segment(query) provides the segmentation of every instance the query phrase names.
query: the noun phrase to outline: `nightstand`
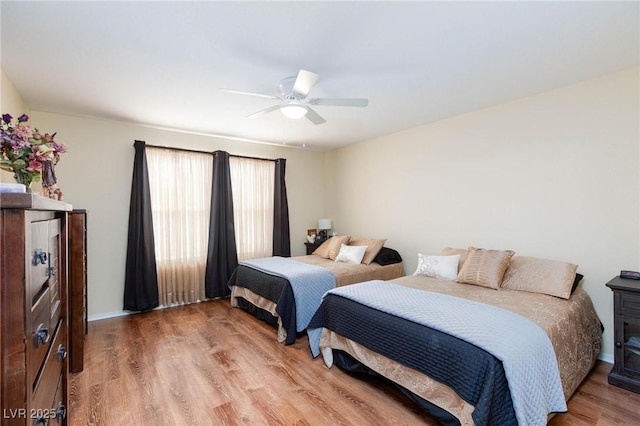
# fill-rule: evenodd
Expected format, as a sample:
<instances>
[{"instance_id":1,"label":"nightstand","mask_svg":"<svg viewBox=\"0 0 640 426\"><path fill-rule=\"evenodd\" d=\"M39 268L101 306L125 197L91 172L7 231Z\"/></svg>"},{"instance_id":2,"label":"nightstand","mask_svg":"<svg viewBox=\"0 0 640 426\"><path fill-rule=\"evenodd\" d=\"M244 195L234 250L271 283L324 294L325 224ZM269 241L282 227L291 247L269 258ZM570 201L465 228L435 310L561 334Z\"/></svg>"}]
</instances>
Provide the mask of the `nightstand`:
<instances>
[{"instance_id":1,"label":"nightstand","mask_svg":"<svg viewBox=\"0 0 640 426\"><path fill-rule=\"evenodd\" d=\"M614 292L614 340L615 344L614 355L614 365L608 377L608 383L640 394L640 281L615 277L606 284Z\"/></svg>"},{"instance_id":2,"label":"nightstand","mask_svg":"<svg viewBox=\"0 0 640 426\"><path fill-rule=\"evenodd\" d=\"M306 250L306 254L309 255L313 253L324 241L320 242L315 242L313 243L305 242Z\"/></svg>"}]
</instances>

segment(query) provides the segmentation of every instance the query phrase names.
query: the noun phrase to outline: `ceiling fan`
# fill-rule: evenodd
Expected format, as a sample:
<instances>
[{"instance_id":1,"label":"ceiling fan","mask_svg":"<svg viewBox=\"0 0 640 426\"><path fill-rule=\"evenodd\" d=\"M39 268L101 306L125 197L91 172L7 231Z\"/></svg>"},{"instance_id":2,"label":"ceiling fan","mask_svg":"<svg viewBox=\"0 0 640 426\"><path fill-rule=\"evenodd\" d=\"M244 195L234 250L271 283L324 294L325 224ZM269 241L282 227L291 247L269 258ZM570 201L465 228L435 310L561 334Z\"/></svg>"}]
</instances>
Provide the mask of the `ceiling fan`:
<instances>
[{"instance_id":1,"label":"ceiling fan","mask_svg":"<svg viewBox=\"0 0 640 426\"><path fill-rule=\"evenodd\" d=\"M222 88L220 90L225 92L266 98L281 101L280 105L274 105L249 115L248 118L255 118L276 110L280 110L287 118L297 119L305 117L313 123L318 125L327 121L312 108L311 105L330 106L365 107L368 105L368 99L364 98L313 98L307 99L307 96L317 81L319 76L312 72L304 70L300 70L297 77L292 76L281 80L278 86L279 96L269 95L238 90Z\"/></svg>"}]
</instances>

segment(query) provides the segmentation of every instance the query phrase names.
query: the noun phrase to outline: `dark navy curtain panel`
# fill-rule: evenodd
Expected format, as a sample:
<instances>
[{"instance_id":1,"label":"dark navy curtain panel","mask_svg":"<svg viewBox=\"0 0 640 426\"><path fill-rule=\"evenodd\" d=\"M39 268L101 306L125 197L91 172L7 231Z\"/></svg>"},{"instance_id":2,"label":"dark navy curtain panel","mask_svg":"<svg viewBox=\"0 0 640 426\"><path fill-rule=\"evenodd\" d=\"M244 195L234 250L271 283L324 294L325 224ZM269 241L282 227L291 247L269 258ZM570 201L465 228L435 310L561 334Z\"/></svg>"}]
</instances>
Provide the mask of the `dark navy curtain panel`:
<instances>
[{"instance_id":1,"label":"dark navy curtain panel","mask_svg":"<svg viewBox=\"0 0 640 426\"><path fill-rule=\"evenodd\" d=\"M132 311L149 311L160 305L159 301L152 215L147 163L146 158L144 141L134 141L135 154L131 192L127 249L125 278L124 309Z\"/></svg>"},{"instance_id":2,"label":"dark navy curtain panel","mask_svg":"<svg viewBox=\"0 0 640 426\"><path fill-rule=\"evenodd\" d=\"M227 283L238 264L234 225L233 201L228 153L223 151L215 151L213 155L213 177L211 197L211 206L208 251L205 278L205 294L207 298L217 298L227 296L231 293Z\"/></svg>"},{"instance_id":3,"label":"dark navy curtain panel","mask_svg":"<svg viewBox=\"0 0 640 426\"><path fill-rule=\"evenodd\" d=\"M274 205L273 242L272 252L274 256L290 257L291 253L289 220L287 194L285 181L286 159L280 158L276 160L275 167Z\"/></svg>"}]
</instances>

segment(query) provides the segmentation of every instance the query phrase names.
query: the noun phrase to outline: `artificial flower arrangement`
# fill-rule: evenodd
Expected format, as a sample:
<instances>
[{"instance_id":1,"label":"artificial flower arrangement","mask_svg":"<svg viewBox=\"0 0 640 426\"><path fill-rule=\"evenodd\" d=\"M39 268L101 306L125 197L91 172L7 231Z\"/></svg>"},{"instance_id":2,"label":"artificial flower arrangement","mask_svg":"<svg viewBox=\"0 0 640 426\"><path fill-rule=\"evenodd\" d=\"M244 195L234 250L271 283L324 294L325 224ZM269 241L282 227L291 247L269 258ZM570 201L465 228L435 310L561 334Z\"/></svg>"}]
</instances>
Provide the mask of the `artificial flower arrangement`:
<instances>
[{"instance_id":1,"label":"artificial flower arrangement","mask_svg":"<svg viewBox=\"0 0 640 426\"><path fill-rule=\"evenodd\" d=\"M43 135L36 129L32 129L27 123L29 117L25 114L21 115L14 123L11 114L3 114L0 123L0 168L12 172L17 182L23 184L28 188L32 182L40 180L43 172L49 169L49 174L53 175L54 182L42 182L48 186L56 184L52 166L58 163L60 159L60 154L67 151L66 145L54 141L56 133Z\"/></svg>"}]
</instances>

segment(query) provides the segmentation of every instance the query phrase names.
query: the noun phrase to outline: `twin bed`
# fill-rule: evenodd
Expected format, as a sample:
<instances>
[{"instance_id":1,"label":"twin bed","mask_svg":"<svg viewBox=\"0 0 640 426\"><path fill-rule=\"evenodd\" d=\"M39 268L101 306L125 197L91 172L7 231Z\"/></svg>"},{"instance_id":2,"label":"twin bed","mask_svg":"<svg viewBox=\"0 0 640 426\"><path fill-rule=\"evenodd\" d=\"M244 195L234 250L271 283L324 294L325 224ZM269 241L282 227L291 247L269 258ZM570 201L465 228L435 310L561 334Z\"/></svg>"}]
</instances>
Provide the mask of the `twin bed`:
<instances>
[{"instance_id":1,"label":"twin bed","mask_svg":"<svg viewBox=\"0 0 640 426\"><path fill-rule=\"evenodd\" d=\"M298 334L304 331L309 321L319 306L324 293L333 288L375 279L388 280L404 276L404 268L401 257L395 250L383 246L385 240L363 239L352 239L348 237L333 237L324 243L311 255L288 258L267 258L241 262L232 275L229 281L231 292L230 302L233 307L238 307L277 327L277 340L286 344L292 344ZM351 242L352 247L368 247L362 259L357 263L338 261L342 244Z\"/></svg>"},{"instance_id":2,"label":"twin bed","mask_svg":"<svg viewBox=\"0 0 640 426\"><path fill-rule=\"evenodd\" d=\"M396 383L403 392L443 424L545 424L553 413L566 411L566 403L593 366L600 351L602 327L587 293L577 285L581 277L576 271L576 265L539 259L513 256L514 252L471 249L445 249L441 256L421 256L416 275L383 281L379 278L333 289L325 293L317 310L307 326L311 351L314 357L320 354L328 368L335 364L350 371L377 373ZM454 278L444 265L456 259Z\"/></svg>"}]
</instances>

